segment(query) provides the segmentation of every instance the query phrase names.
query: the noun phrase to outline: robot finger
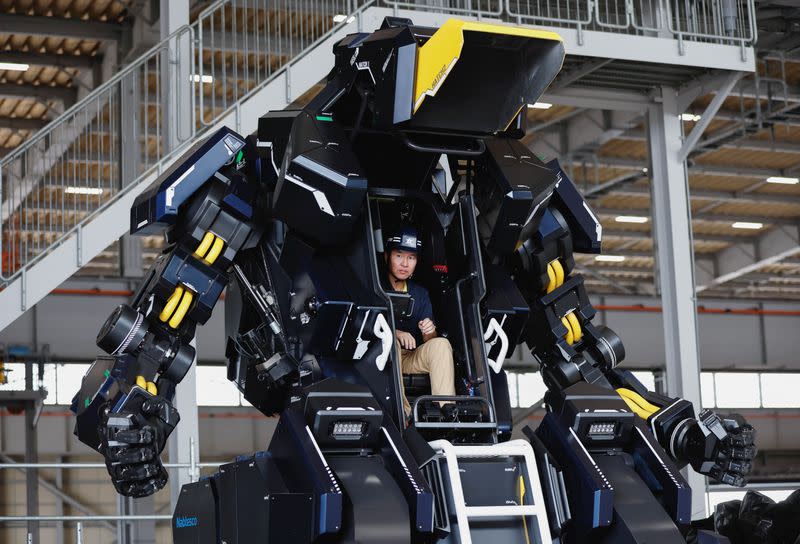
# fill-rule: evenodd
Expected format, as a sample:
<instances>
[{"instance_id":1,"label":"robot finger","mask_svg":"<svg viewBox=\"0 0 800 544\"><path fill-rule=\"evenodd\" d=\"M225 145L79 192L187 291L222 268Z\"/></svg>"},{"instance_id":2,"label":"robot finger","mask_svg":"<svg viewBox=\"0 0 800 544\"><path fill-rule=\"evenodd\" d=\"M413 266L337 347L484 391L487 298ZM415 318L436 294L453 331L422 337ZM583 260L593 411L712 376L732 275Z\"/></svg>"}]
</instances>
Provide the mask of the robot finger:
<instances>
[{"instance_id":1,"label":"robot finger","mask_svg":"<svg viewBox=\"0 0 800 544\"><path fill-rule=\"evenodd\" d=\"M721 483L737 487L743 487L746 483L745 477L740 474L722 471L719 467L715 466L710 472L709 475Z\"/></svg>"},{"instance_id":2,"label":"robot finger","mask_svg":"<svg viewBox=\"0 0 800 544\"><path fill-rule=\"evenodd\" d=\"M121 483L116 487L121 494L132 497L145 497L151 495L164 487L167 481L166 475L155 478L131 482L125 482Z\"/></svg>"},{"instance_id":3,"label":"robot finger","mask_svg":"<svg viewBox=\"0 0 800 544\"><path fill-rule=\"evenodd\" d=\"M746 446L744 447L732 447L725 451L726 457L730 459L751 459L755 456L757 449L753 446Z\"/></svg>"},{"instance_id":4,"label":"robot finger","mask_svg":"<svg viewBox=\"0 0 800 544\"><path fill-rule=\"evenodd\" d=\"M112 466L113 473L112 477L118 481L123 482L132 482L144 480L149 480L160 473L160 466L152 463L143 463L141 464L121 464Z\"/></svg>"},{"instance_id":5,"label":"robot finger","mask_svg":"<svg viewBox=\"0 0 800 544\"><path fill-rule=\"evenodd\" d=\"M722 467L725 472L734 473L739 474L743 476L749 474L752 468L752 464L747 461L729 460L722 463Z\"/></svg>"},{"instance_id":6,"label":"robot finger","mask_svg":"<svg viewBox=\"0 0 800 544\"><path fill-rule=\"evenodd\" d=\"M755 438L755 430L749 425L744 425L738 429L738 432L730 434L730 444L733 446L750 446L754 444Z\"/></svg>"},{"instance_id":7,"label":"robot finger","mask_svg":"<svg viewBox=\"0 0 800 544\"><path fill-rule=\"evenodd\" d=\"M154 438L154 433L152 428L148 426L140 429L125 429L119 430L109 429L109 445L138 444L149 444L153 442Z\"/></svg>"},{"instance_id":8,"label":"robot finger","mask_svg":"<svg viewBox=\"0 0 800 544\"><path fill-rule=\"evenodd\" d=\"M110 462L128 464L131 463L139 463L153 459L154 455L154 451L150 448L116 447L118 448L110 448L107 454L107 458Z\"/></svg>"}]
</instances>

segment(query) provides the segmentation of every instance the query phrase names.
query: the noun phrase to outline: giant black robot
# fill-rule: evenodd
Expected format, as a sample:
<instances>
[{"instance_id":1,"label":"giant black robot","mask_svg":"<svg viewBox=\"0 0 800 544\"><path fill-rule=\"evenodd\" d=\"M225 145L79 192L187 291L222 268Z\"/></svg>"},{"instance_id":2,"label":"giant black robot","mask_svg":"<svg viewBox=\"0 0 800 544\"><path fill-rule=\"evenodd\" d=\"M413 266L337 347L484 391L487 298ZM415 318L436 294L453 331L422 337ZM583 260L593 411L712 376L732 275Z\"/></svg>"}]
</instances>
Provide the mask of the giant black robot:
<instances>
[{"instance_id":1,"label":"giant black robot","mask_svg":"<svg viewBox=\"0 0 800 544\"><path fill-rule=\"evenodd\" d=\"M618 335L591 322L595 314L580 275L574 274L574 253L600 253L602 227L558 163L545 164L521 143L527 106L537 100L561 68L565 50L559 36L550 32L450 19L439 29L414 26L410 20L388 18L376 32L351 34L334 45L335 63L321 92L303 109L267 112L247 138L224 127L193 147L136 200L131 215L131 234L164 233L168 245L131 302L115 309L96 339L106 354L91 367L73 404L78 438L103 454L117 492L139 498L163 488L168 478L159 456L180 418L170 401L196 355L190 343L225 290L228 377L258 411L281 417L267 449L222 466L217 474L184 486L172 523L175 543L350 542L354 543L587 542L643 543L726 542L719 534L690 527L690 490L679 470L686 466L733 486L742 486L755 452L752 428L739 418L694 411L691 402L650 392L619 366L625 353ZM511 411L504 359L521 343L529 348L548 386L546 416L537 429L524 428L524 439L511 440ZM403 289L393 258L413 254L413 289ZM422 372L408 371L405 358L424 363ZM451 378L433 377L442 364L452 370ZM419 334L399 325L419 319ZM420 351L435 335L438 350Z\"/></svg>"}]
</instances>

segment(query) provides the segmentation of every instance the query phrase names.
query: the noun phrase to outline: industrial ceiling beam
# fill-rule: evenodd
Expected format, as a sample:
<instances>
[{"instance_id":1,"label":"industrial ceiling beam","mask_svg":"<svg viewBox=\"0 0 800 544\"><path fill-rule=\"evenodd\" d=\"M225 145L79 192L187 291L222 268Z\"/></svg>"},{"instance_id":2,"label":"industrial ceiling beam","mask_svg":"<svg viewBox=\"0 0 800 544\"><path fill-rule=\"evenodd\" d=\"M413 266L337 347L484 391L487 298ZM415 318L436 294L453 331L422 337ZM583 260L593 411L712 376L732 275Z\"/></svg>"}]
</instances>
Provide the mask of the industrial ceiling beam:
<instances>
[{"instance_id":1,"label":"industrial ceiling beam","mask_svg":"<svg viewBox=\"0 0 800 544\"><path fill-rule=\"evenodd\" d=\"M20 63L38 66L51 66L63 68L67 68L88 69L101 62L103 56L99 55L93 56L83 54L79 55L44 53L13 51L4 51L0 53L0 62Z\"/></svg>"},{"instance_id":2,"label":"industrial ceiling beam","mask_svg":"<svg viewBox=\"0 0 800 544\"><path fill-rule=\"evenodd\" d=\"M561 73L549 88L551 92L566 88L571 84L605 66L615 60L610 58L599 58L594 60L588 61L571 70Z\"/></svg>"},{"instance_id":3,"label":"industrial ceiling beam","mask_svg":"<svg viewBox=\"0 0 800 544\"><path fill-rule=\"evenodd\" d=\"M800 234L797 229L781 228L775 228L752 240L734 245L721 251L717 255L717 264L719 275L706 284L697 286L696 291L699 293L719 286L761 269L766 266L780 262L790 257L800 254Z\"/></svg>"},{"instance_id":4,"label":"industrial ceiling beam","mask_svg":"<svg viewBox=\"0 0 800 544\"><path fill-rule=\"evenodd\" d=\"M695 163L688 167L690 173L694 173L718 175L754 178L752 177L765 178L773 176L781 176L782 172L778 169L759 168L710 164L699 164ZM646 160L633 159L607 156L597 156L587 160L587 163L607 167L617 168L640 169L647 168L648 164Z\"/></svg>"},{"instance_id":5,"label":"industrial ceiling beam","mask_svg":"<svg viewBox=\"0 0 800 544\"><path fill-rule=\"evenodd\" d=\"M48 124L50 120L44 119L11 118L9 117L0 117L0 128L5 128L15 130L36 131L42 128Z\"/></svg>"},{"instance_id":6,"label":"industrial ceiling beam","mask_svg":"<svg viewBox=\"0 0 800 544\"><path fill-rule=\"evenodd\" d=\"M761 215L750 215L737 213L733 214L722 214L693 212L690 217L694 220L725 222L740 221L757 222L768 224L794 226L800 223L800 218L782 217L776 217ZM593 206L592 210L599 215L612 216L630 215L647 217L651 217L651 207L643 208L623 208L603 207Z\"/></svg>"},{"instance_id":7,"label":"industrial ceiling beam","mask_svg":"<svg viewBox=\"0 0 800 544\"><path fill-rule=\"evenodd\" d=\"M5 32L22 35L27 35L109 41L117 41L121 39L124 28L123 24L112 22L89 21L78 19L69 19L53 17L45 17L12 13L0 13L0 26Z\"/></svg>"},{"instance_id":8,"label":"industrial ceiling beam","mask_svg":"<svg viewBox=\"0 0 800 544\"><path fill-rule=\"evenodd\" d=\"M13 97L22 99L29 98L52 99L61 101L68 105L74 104L77 99L77 88L73 87L39 85L6 83L0 83L0 96L9 97Z\"/></svg>"},{"instance_id":9,"label":"industrial ceiling beam","mask_svg":"<svg viewBox=\"0 0 800 544\"><path fill-rule=\"evenodd\" d=\"M745 237L711 234L704 234L695 232L692 239L696 242L716 242L734 244L746 241L749 237ZM604 228L604 236L609 236L618 238L639 239L653 239L652 235L650 231L639 231L619 229Z\"/></svg>"},{"instance_id":10,"label":"industrial ceiling beam","mask_svg":"<svg viewBox=\"0 0 800 544\"><path fill-rule=\"evenodd\" d=\"M800 204L800 196L781 194L776 194L734 191L724 191L690 188L690 195L693 200L710 200L714 201L723 200L727 200L753 202L765 204ZM650 196L650 188L647 186L628 186L620 189L614 189L613 194L621 196ZM602 194L596 194L595 187L583 194L588 198L595 198L606 195ZM606 183L596 186L597 189L603 187Z\"/></svg>"},{"instance_id":11,"label":"industrial ceiling beam","mask_svg":"<svg viewBox=\"0 0 800 544\"><path fill-rule=\"evenodd\" d=\"M739 80L744 76L744 72L731 72L722 83L711 102L708 105L701 116L700 120L695 124L689 136L685 139L681 148L678 152L678 160L684 161L695 146L721 106Z\"/></svg>"}]
</instances>

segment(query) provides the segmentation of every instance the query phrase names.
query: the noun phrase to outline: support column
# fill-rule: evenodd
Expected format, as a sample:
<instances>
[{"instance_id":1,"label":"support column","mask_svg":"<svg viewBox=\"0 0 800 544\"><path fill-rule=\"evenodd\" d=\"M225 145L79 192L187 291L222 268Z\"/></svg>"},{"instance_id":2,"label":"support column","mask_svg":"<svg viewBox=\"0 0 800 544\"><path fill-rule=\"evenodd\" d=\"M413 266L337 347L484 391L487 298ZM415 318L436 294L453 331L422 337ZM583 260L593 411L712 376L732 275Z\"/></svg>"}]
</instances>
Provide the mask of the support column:
<instances>
[{"instance_id":1,"label":"support column","mask_svg":"<svg viewBox=\"0 0 800 544\"><path fill-rule=\"evenodd\" d=\"M189 32L180 35L170 43L168 62L162 63L163 93L161 100L165 107L163 116L165 144L167 151L173 150L191 136L192 122L191 98L192 86L190 69L191 53ZM177 388L174 404L180 415L181 419L169 440L169 460L174 463L191 463L193 458L197 463L199 447L199 430L198 411L196 399L196 368L197 358ZM183 26L189 24L189 0L160 0L160 26L162 40ZM171 469L170 476L171 504L174 509L180 494L181 486L190 482L193 476L190 469ZM196 341L191 344L196 347Z\"/></svg>"},{"instance_id":2,"label":"support column","mask_svg":"<svg viewBox=\"0 0 800 544\"><path fill-rule=\"evenodd\" d=\"M682 143L682 129L675 88L663 87L662 102L648 108L648 123L652 178L651 195L653 214L653 231L663 312L666 364L667 393L671 396L681 397L692 402L697 413L701 409L699 352L691 223L691 214L686 163L678 159ZM706 517L706 478L688 468L687 479L692 489L692 506L693 518Z\"/></svg>"},{"instance_id":3,"label":"support column","mask_svg":"<svg viewBox=\"0 0 800 544\"><path fill-rule=\"evenodd\" d=\"M137 178L140 170L140 159L141 147L139 141L140 132L139 125L135 116L131 116L127 112L136 111L141 91L138 71L133 71L120 82L119 116L121 128L121 136L119 144L119 164L120 188L124 188ZM142 244L140 238L126 233L119 240L120 276L128 278L142 277L143 273L142 258Z\"/></svg>"},{"instance_id":4,"label":"support column","mask_svg":"<svg viewBox=\"0 0 800 544\"><path fill-rule=\"evenodd\" d=\"M169 457L171 463L191 464L193 457L195 465L199 458L199 423L196 390L196 375L197 357L194 363L176 389L174 404L180 415L180 421L170 437L168 445ZM170 483L171 505L173 511L177 503L182 485L189 483L197 476L188 468L170 469ZM196 348L196 340L191 343Z\"/></svg>"},{"instance_id":5,"label":"support column","mask_svg":"<svg viewBox=\"0 0 800 544\"><path fill-rule=\"evenodd\" d=\"M35 401L31 399L25 403L24 413L25 417L25 463L38 463L38 441L36 425L36 418L37 406ZM39 516L39 495L38 470L29 468L26 472L26 516ZM40 544L40 537L39 524L36 520L27 522L28 544ZM34 369L32 360L28 360L25 365L25 379L26 391L34 392L34 381L33 377Z\"/></svg>"},{"instance_id":6,"label":"support column","mask_svg":"<svg viewBox=\"0 0 800 544\"><path fill-rule=\"evenodd\" d=\"M162 63L162 92L161 101L164 107L162 117L165 151L171 151L192 137L192 94L193 84L191 80L191 36L189 32L184 32L175 37L170 44L166 59ZM160 24L161 40L165 38L182 27L189 24L189 0L160 0Z\"/></svg>"}]
</instances>

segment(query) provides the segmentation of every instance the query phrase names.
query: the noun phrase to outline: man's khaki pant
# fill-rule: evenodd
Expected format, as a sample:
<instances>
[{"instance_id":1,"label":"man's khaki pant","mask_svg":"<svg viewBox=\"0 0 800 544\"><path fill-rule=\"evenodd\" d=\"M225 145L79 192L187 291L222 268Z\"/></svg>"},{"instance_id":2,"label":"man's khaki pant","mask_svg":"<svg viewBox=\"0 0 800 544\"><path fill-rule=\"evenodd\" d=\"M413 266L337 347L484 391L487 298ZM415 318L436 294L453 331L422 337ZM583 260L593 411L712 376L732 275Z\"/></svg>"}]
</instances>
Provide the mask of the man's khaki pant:
<instances>
[{"instance_id":1,"label":"man's khaki pant","mask_svg":"<svg viewBox=\"0 0 800 544\"><path fill-rule=\"evenodd\" d=\"M401 369L403 374L429 374L431 385L431 395L455 396L454 368L452 347L447 339L438 337L431 339L419 346L414 350L401 349L400 344L396 340L396 345L401 358ZM411 408L403 389L403 399L404 409L407 416L411 414Z\"/></svg>"}]
</instances>

